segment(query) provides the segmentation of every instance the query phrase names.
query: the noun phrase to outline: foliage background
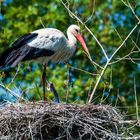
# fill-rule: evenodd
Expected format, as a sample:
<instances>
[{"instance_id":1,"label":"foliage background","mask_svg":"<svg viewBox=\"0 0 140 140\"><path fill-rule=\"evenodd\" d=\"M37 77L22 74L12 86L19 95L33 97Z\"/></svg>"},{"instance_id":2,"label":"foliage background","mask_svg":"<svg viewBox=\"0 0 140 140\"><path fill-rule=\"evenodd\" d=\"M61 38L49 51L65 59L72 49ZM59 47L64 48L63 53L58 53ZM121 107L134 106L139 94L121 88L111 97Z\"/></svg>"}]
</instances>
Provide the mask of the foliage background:
<instances>
[{"instance_id":1,"label":"foliage background","mask_svg":"<svg viewBox=\"0 0 140 140\"><path fill-rule=\"evenodd\" d=\"M1 3L0 26L0 54L7 48L21 35L43 27L41 21L47 27L52 27L57 28L66 33L67 27L72 24L79 24L76 20L71 18L59 0L37 0L39 1L31 0L30 1L24 0L5 0ZM96 1L94 0L70 0L70 9L79 17L83 20L90 29L103 45L108 55L110 56L132 29L137 22L129 8L124 5L123 1L113 0ZM140 59L134 62L128 60L122 61L107 68L103 78L94 97L94 104L98 103L111 104L116 106L124 111L128 111L129 113L128 117L132 118L135 117L135 107L136 102L134 92L134 78L136 82L137 97L139 97L140 91ZM62 64L56 65L50 64L47 69L47 77L49 81L53 82L58 92L62 102L66 102L67 87L66 89L68 73L70 75L68 99L68 102L73 103L86 103L88 97L92 90L97 78L86 73L71 68L69 73L66 65ZM1 72L0 80L3 83L15 92L19 94L22 93L25 98L32 100L38 100L42 99L42 86L41 82L42 66L36 63L30 63L26 62L21 64L20 67L5 71L5 73ZM101 65L105 65L105 58L100 48L90 34L86 31L82 25L80 25L92 57L92 59ZM69 62L72 66L94 73L98 73L90 63L83 51L78 43L77 52ZM134 44L140 47L140 27L138 27L119 52L116 57L122 57L129 53L134 46ZM2 88L0 90L0 98L1 102L5 100L16 101L16 99L10 95ZM140 17L140 2L137 0L130 1L138 17ZM50 100L54 99L52 93L48 92L47 95ZM140 58L140 53L139 52L130 57ZM12 83L11 82L15 74L17 74ZM138 104L140 104L140 98L138 98Z\"/></svg>"}]
</instances>

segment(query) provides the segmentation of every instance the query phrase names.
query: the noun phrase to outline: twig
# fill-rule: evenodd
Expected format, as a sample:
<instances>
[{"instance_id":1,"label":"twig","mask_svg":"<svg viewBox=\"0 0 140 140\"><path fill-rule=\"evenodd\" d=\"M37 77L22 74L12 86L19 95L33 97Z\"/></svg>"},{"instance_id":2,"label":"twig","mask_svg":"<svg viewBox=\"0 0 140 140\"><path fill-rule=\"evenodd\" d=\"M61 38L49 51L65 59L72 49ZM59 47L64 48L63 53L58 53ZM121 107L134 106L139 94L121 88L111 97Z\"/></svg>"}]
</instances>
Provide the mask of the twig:
<instances>
[{"instance_id":1,"label":"twig","mask_svg":"<svg viewBox=\"0 0 140 140\"><path fill-rule=\"evenodd\" d=\"M118 88L117 96L114 107L118 106L117 105L117 104L119 97L119 90Z\"/></svg>"},{"instance_id":2,"label":"twig","mask_svg":"<svg viewBox=\"0 0 140 140\"><path fill-rule=\"evenodd\" d=\"M138 102L137 98L136 85L136 80L134 76L134 88L135 98L136 110L136 114L137 120L139 120L139 116L138 113L139 115L138 108Z\"/></svg>"},{"instance_id":3,"label":"twig","mask_svg":"<svg viewBox=\"0 0 140 140\"><path fill-rule=\"evenodd\" d=\"M14 76L11 81L8 85L7 87L9 87L14 81L19 71L21 64L20 65L19 63L18 68L15 75Z\"/></svg>"},{"instance_id":4,"label":"twig","mask_svg":"<svg viewBox=\"0 0 140 140\"><path fill-rule=\"evenodd\" d=\"M112 83L113 79L113 71L111 66L110 78L109 91L110 92L112 88L112 85L113 81Z\"/></svg>"},{"instance_id":5,"label":"twig","mask_svg":"<svg viewBox=\"0 0 140 140\"><path fill-rule=\"evenodd\" d=\"M129 53L123 57L121 58L116 58L117 60L109 63L109 65L115 64L121 61L127 59L125 60L130 60L130 55L137 53L139 53L140 51L140 50L136 51L132 51L134 50L134 46L131 51L129 52L131 53ZM138 59L137 58L137 60L138 60Z\"/></svg>"},{"instance_id":6,"label":"twig","mask_svg":"<svg viewBox=\"0 0 140 140\"><path fill-rule=\"evenodd\" d=\"M100 68L101 69L102 69L104 68L92 60L91 56L87 55L87 56L89 59L92 65L94 65L97 71L98 71L96 67L96 66Z\"/></svg>"},{"instance_id":7,"label":"twig","mask_svg":"<svg viewBox=\"0 0 140 140\"><path fill-rule=\"evenodd\" d=\"M27 102L27 100L23 98L11 90L7 87L0 83L0 87L1 87L6 90L12 95L15 97Z\"/></svg>"},{"instance_id":8,"label":"twig","mask_svg":"<svg viewBox=\"0 0 140 140\"><path fill-rule=\"evenodd\" d=\"M126 4L127 3L123 1L125 0L121 0L125 6L130 7Z\"/></svg>"},{"instance_id":9,"label":"twig","mask_svg":"<svg viewBox=\"0 0 140 140\"><path fill-rule=\"evenodd\" d=\"M88 94L87 98L88 97L86 102L88 102L89 96L90 98L90 93L92 89L92 86L94 82L94 80L92 78L89 88L87 96Z\"/></svg>"},{"instance_id":10,"label":"twig","mask_svg":"<svg viewBox=\"0 0 140 140\"><path fill-rule=\"evenodd\" d=\"M118 122L121 124L134 124L138 123L138 120L122 120Z\"/></svg>"},{"instance_id":11,"label":"twig","mask_svg":"<svg viewBox=\"0 0 140 140\"><path fill-rule=\"evenodd\" d=\"M72 69L80 71L90 75L95 76L99 75L100 74L95 74L88 71L86 71L82 69L72 66L69 64L68 64L71 69L72 67Z\"/></svg>"},{"instance_id":12,"label":"twig","mask_svg":"<svg viewBox=\"0 0 140 140\"><path fill-rule=\"evenodd\" d=\"M140 20L133 28L127 36L122 43L111 56L109 60L109 61L112 60L112 59L122 47L128 39L130 36L138 26L140 24Z\"/></svg>"},{"instance_id":13,"label":"twig","mask_svg":"<svg viewBox=\"0 0 140 140\"><path fill-rule=\"evenodd\" d=\"M29 131L30 129L31 140L34 140L31 127L30 120L29 123Z\"/></svg>"},{"instance_id":14,"label":"twig","mask_svg":"<svg viewBox=\"0 0 140 140\"><path fill-rule=\"evenodd\" d=\"M109 65L114 64L109 62L111 62L113 58L123 46L134 31L138 26L140 24L140 20L137 16L129 3L128 2L130 9L131 7L131 10L135 16L138 20L137 24L136 24L126 37L121 44L114 52L109 59L109 57L108 57L106 52L102 45L101 44L95 36L91 31L81 19L77 16L70 10L69 5L67 7L66 4L62 1L64 0L60 0L61 2L64 6L72 18L74 18L78 20L85 28L93 37L96 41L102 50L103 53L106 58L107 62L106 60L106 63L103 68L99 65L98 65L92 61L91 57L89 56L90 61L93 62L92 64L97 66L101 68L102 69L101 74L100 74L94 87L90 97L88 103L91 103L94 95L99 84L106 70ZM123 0L122 2L127 6L125 2Z\"/></svg>"},{"instance_id":15,"label":"twig","mask_svg":"<svg viewBox=\"0 0 140 140\"><path fill-rule=\"evenodd\" d=\"M41 18L40 16L40 22L44 29L45 28L46 28Z\"/></svg>"},{"instance_id":16,"label":"twig","mask_svg":"<svg viewBox=\"0 0 140 140\"><path fill-rule=\"evenodd\" d=\"M106 98L109 96L107 94L107 97L106 97L105 98L104 100L104 93L106 89L106 85L104 83L104 86L102 96L100 102L100 104L102 104L105 99L106 101Z\"/></svg>"},{"instance_id":17,"label":"twig","mask_svg":"<svg viewBox=\"0 0 140 140\"><path fill-rule=\"evenodd\" d=\"M123 139L124 140L139 140L140 138L140 136L135 136L131 137L123 138ZM121 139L119 140L122 140L122 137Z\"/></svg>"},{"instance_id":18,"label":"twig","mask_svg":"<svg viewBox=\"0 0 140 140\"><path fill-rule=\"evenodd\" d=\"M140 23L140 20L134 27L124 40L120 46L119 46L117 50L116 48L116 50L107 61L105 66L104 67L104 68L101 73L99 77L93 90L89 100L88 103L91 103L93 97L97 88L104 73L109 64L112 59L122 47L130 36L134 31Z\"/></svg>"},{"instance_id":19,"label":"twig","mask_svg":"<svg viewBox=\"0 0 140 140\"><path fill-rule=\"evenodd\" d=\"M137 49L140 51L140 49L137 44L136 44L138 40L137 38L136 43L132 38L131 39ZM136 37L138 38L139 36ZM138 32L138 34L139 34L139 33Z\"/></svg>"},{"instance_id":20,"label":"twig","mask_svg":"<svg viewBox=\"0 0 140 140\"><path fill-rule=\"evenodd\" d=\"M108 61L108 57L105 51L105 50L99 41L96 37L86 25L87 24L83 23L83 21L79 18L70 10L68 6L66 6L66 4L62 1L64 0L60 0L61 2L64 6L70 15L79 21L87 30L93 37L96 41L102 50L102 51Z\"/></svg>"},{"instance_id":21,"label":"twig","mask_svg":"<svg viewBox=\"0 0 140 140\"><path fill-rule=\"evenodd\" d=\"M108 60L101 73L99 76L97 81L91 94L88 102L90 104L92 101L92 99L99 84L103 75L105 71L108 66L109 62L109 60Z\"/></svg>"},{"instance_id":22,"label":"twig","mask_svg":"<svg viewBox=\"0 0 140 140\"><path fill-rule=\"evenodd\" d=\"M135 13L130 3L129 4L129 0L128 2L127 0L129 7L136 18L140 23L140 19L139 18Z\"/></svg>"},{"instance_id":23,"label":"twig","mask_svg":"<svg viewBox=\"0 0 140 140\"><path fill-rule=\"evenodd\" d=\"M140 61L140 58L131 58L133 57L129 58L125 57L127 58L123 58L122 60L128 60L132 59L134 61ZM122 58L115 58L120 60Z\"/></svg>"},{"instance_id":24,"label":"twig","mask_svg":"<svg viewBox=\"0 0 140 140\"><path fill-rule=\"evenodd\" d=\"M138 65L140 64L138 63L137 63L130 57L129 57L132 63Z\"/></svg>"}]
</instances>

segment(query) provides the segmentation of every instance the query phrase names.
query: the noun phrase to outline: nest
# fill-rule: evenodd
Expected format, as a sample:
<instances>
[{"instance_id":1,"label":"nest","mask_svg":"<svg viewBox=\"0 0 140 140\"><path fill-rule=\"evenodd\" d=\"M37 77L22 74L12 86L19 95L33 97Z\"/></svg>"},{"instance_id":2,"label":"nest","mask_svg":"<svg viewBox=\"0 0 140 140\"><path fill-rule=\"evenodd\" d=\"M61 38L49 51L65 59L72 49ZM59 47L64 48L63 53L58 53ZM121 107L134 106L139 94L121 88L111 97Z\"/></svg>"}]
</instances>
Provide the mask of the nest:
<instances>
[{"instance_id":1,"label":"nest","mask_svg":"<svg viewBox=\"0 0 140 140\"><path fill-rule=\"evenodd\" d=\"M121 127L119 123L122 119L121 115L117 112L115 108L108 105L87 105L65 104L50 104L42 102L35 103L23 103L9 104L4 107L0 110L0 139L5 140L32 140L91 140L102 139L100 140L107 139L105 140L112 139L117 139L118 135L118 128Z\"/></svg>"}]
</instances>

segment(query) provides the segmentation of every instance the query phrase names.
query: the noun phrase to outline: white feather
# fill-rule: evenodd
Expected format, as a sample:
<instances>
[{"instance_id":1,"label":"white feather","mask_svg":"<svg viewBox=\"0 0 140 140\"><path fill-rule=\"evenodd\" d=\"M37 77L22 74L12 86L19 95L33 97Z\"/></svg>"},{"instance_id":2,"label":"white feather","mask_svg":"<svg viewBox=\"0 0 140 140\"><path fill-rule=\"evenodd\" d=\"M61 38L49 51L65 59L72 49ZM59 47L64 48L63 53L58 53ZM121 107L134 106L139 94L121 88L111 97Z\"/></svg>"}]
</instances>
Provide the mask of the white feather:
<instances>
[{"instance_id":1,"label":"white feather","mask_svg":"<svg viewBox=\"0 0 140 140\"><path fill-rule=\"evenodd\" d=\"M27 42L30 47L33 47L41 49L45 49L54 51L54 55L45 57L38 58L37 60L44 64L49 62L50 60L53 63L57 63L61 62L66 61L72 56L76 49L76 39L70 31L71 27L73 27L73 25L68 29L67 34L69 39L68 41L64 34L60 31L56 29L52 28L46 28L37 30L31 33L38 33L38 36L35 38Z\"/></svg>"}]
</instances>

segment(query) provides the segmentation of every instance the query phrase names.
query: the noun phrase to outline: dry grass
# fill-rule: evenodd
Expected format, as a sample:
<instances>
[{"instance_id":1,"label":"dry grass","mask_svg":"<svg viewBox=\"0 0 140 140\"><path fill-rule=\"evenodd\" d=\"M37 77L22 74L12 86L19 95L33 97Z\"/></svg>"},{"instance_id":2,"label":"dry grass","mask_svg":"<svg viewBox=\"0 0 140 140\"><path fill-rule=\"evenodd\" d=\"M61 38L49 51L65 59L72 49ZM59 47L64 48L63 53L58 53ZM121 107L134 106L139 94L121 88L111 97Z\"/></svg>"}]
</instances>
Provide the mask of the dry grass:
<instances>
[{"instance_id":1,"label":"dry grass","mask_svg":"<svg viewBox=\"0 0 140 140\"><path fill-rule=\"evenodd\" d=\"M26 140L30 139L35 140L39 139L43 140L44 139L51 140L55 139L56 140L81 140L87 139L85 140L94 139L116 139L119 135L118 128L122 127L119 123L122 119L121 115L117 112L115 108L108 105L82 105L68 104L70 105L62 104L51 104L40 102L35 103L21 103L11 104L7 105L0 110L0 137L2 140L6 139L7 140L17 139Z\"/></svg>"}]
</instances>

